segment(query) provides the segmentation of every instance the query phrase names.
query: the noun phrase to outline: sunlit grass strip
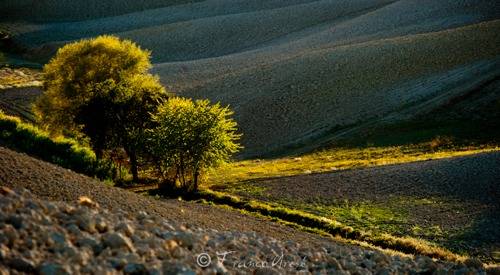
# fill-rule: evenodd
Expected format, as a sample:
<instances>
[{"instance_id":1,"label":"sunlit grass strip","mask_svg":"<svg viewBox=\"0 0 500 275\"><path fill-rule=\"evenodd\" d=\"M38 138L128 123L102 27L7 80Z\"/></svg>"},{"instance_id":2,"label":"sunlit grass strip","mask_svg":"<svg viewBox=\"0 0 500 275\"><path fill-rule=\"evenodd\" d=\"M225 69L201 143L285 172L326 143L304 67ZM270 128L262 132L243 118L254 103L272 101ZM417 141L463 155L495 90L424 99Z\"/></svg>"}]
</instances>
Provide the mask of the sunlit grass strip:
<instances>
[{"instance_id":1,"label":"sunlit grass strip","mask_svg":"<svg viewBox=\"0 0 500 275\"><path fill-rule=\"evenodd\" d=\"M111 167L109 163L97 161L95 154L90 148L81 145L76 141L72 139L61 137L53 139L48 133L30 124L22 122L19 118L6 115L0 111L0 146L4 146L36 157L48 162L91 176L95 176L103 179L111 176Z\"/></svg>"},{"instance_id":2,"label":"sunlit grass strip","mask_svg":"<svg viewBox=\"0 0 500 275\"><path fill-rule=\"evenodd\" d=\"M435 150L430 149L430 143L422 143L424 144L387 147L351 148L341 148L328 150L296 157L275 159L273 160L251 160L236 162L220 168L211 172L208 176L207 185L241 182L241 181L264 178L290 176L313 173L330 172L339 170L395 164L399 164L412 162L463 156L494 151L499 151L500 147L487 145L479 146L459 146L451 148Z\"/></svg>"},{"instance_id":3,"label":"sunlit grass strip","mask_svg":"<svg viewBox=\"0 0 500 275\"><path fill-rule=\"evenodd\" d=\"M22 68L20 69L2 68L0 70L0 89L10 88L14 87L18 88L23 87L38 87L42 85L41 80L41 72L32 69ZM0 51L0 64L2 63L1 56L2 53Z\"/></svg>"},{"instance_id":4,"label":"sunlit grass strip","mask_svg":"<svg viewBox=\"0 0 500 275\"><path fill-rule=\"evenodd\" d=\"M293 223L314 230L319 230L334 236L338 236L346 239L364 242L384 249L388 249L408 254L417 254L444 260L462 262L468 258L453 253L445 249L429 243L423 240L409 237L397 237L387 234L375 235L360 231L331 219L325 218L301 211L273 205L251 200L247 201L235 196L209 190L204 190L199 192L199 197L215 204L227 205L234 208L256 213L276 219L280 219L288 223Z\"/></svg>"},{"instance_id":5,"label":"sunlit grass strip","mask_svg":"<svg viewBox=\"0 0 500 275\"><path fill-rule=\"evenodd\" d=\"M243 214L256 216L257 217L270 220L286 226L294 228L298 230L315 234L325 237L330 237L341 242L359 246L370 249L375 250L383 251L385 253L395 256L411 256L407 253L405 253L391 249L383 248L379 246L363 241L343 238L339 236L335 236L326 232L326 231L315 228L310 227L301 225L296 223L287 221L274 217L263 215L257 212L253 212L242 209L237 209L226 204L217 204L213 202L202 199L200 201L206 204L230 210L236 210ZM465 261L467 257L456 255L460 258L459 261Z\"/></svg>"}]
</instances>

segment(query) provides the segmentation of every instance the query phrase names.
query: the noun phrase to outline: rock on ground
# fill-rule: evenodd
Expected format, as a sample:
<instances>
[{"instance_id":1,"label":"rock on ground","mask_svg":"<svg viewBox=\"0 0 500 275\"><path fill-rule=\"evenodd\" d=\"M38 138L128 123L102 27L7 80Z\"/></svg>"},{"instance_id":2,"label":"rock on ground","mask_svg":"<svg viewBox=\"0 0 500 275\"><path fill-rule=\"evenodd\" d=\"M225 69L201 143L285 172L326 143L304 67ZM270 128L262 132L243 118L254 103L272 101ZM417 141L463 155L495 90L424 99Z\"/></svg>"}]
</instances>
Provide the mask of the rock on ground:
<instances>
[{"instance_id":1,"label":"rock on ground","mask_svg":"<svg viewBox=\"0 0 500 275\"><path fill-rule=\"evenodd\" d=\"M111 212L94 204L89 204L88 198L73 203L51 202L34 197L29 191L22 189L14 191L6 187L0 187L0 274L36 273L45 274L73 274L77 273L98 274L216 274L235 273L278 274L300 271L307 273L362 274L397 274L406 273L415 274L424 273L447 274L454 271L463 274L486 273L482 266L474 265L468 266L451 262L435 261L429 258L417 256L416 258L386 255L381 252L330 243L322 247L311 245L301 245L293 241L285 242L251 232L228 232L186 226L143 212L133 214L120 211ZM81 226L83 218L85 226Z\"/></svg>"}]
</instances>

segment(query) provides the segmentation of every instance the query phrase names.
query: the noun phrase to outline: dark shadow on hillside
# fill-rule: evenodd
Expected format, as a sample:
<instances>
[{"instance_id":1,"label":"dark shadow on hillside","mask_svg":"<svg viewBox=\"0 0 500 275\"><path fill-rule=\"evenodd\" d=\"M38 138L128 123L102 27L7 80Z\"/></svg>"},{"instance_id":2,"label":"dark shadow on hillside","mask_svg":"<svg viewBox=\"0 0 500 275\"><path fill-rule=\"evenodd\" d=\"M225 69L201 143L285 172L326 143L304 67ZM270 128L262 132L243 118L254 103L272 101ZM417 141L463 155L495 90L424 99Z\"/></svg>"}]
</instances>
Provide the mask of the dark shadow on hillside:
<instances>
[{"instance_id":1,"label":"dark shadow on hillside","mask_svg":"<svg viewBox=\"0 0 500 275\"><path fill-rule=\"evenodd\" d=\"M496 252L500 252L500 219L497 218L500 216L500 207L487 212L473 220L472 226L455 235L449 237L442 245L455 252L461 252L466 251L469 255L482 257L489 261L493 262L500 263L500 259L493 254Z\"/></svg>"},{"instance_id":2,"label":"dark shadow on hillside","mask_svg":"<svg viewBox=\"0 0 500 275\"><path fill-rule=\"evenodd\" d=\"M260 156L261 158L270 159L286 156L303 154L311 151L324 149L380 147L408 145L422 143L431 142L437 137L448 137L454 145L489 144L500 145L500 75L489 80L457 97L451 99L446 103L433 110L421 113L409 119L401 119L388 122L383 117L348 125L338 125L312 139L284 146L280 149L268 152Z\"/></svg>"}]
</instances>

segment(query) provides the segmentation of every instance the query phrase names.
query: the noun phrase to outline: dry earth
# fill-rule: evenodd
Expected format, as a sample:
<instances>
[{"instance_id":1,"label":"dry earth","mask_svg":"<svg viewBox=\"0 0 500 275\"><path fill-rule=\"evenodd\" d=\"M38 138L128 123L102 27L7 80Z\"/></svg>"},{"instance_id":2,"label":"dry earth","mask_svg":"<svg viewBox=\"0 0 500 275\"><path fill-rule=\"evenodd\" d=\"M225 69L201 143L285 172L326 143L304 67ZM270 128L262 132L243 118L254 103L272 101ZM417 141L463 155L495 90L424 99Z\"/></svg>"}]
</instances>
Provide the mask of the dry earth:
<instances>
[{"instance_id":1,"label":"dry earth","mask_svg":"<svg viewBox=\"0 0 500 275\"><path fill-rule=\"evenodd\" d=\"M187 272L207 272L242 271L232 266L211 265L211 269L202 270L195 262L197 253L208 252L214 257L219 250L244 251L242 257L233 261L270 261L267 256L284 253L289 261L307 257L306 265L309 271L349 272L354 273L385 272L389 274L403 272L484 272L476 261L467 262L468 266L438 261L434 262L426 257L417 257L413 260L407 257L391 256L335 242L319 236L306 233L264 220L227 209L174 200L157 200L105 185L90 178L10 150L0 147L0 181L2 185L19 190L25 187L30 193L19 191L16 195L5 189L1 190L0 206L2 210L0 220L6 221L0 228L0 271L40 272L48 275L57 270L68 272L130 272L138 269L156 274L173 274L183 270ZM82 195L99 204L102 210L85 210L94 204L80 199ZM74 206L79 199L86 206ZM247 268L242 272L252 271ZM221 232L206 229L222 230ZM285 272L278 268L278 272Z\"/></svg>"},{"instance_id":2,"label":"dry earth","mask_svg":"<svg viewBox=\"0 0 500 275\"><path fill-rule=\"evenodd\" d=\"M41 87L42 74L40 70L27 68L14 68L4 67L0 69L0 110L9 115L16 116L28 121L33 122L34 118L32 110L32 104L42 92Z\"/></svg>"},{"instance_id":3,"label":"dry earth","mask_svg":"<svg viewBox=\"0 0 500 275\"><path fill-rule=\"evenodd\" d=\"M385 209L395 215L405 215L404 224L398 227L399 232L390 232L394 234L418 236L418 232L411 231L414 226L442 230L445 235L441 236L435 232L426 236L419 236L457 250L463 250L486 258L499 260L492 255L500 250L500 220L500 152L495 152L469 156L445 159L424 161L398 165L392 165L325 173L287 177L273 178L243 182L237 194L246 198L282 203L289 207L316 211L315 206L325 209L329 207L342 207L364 205L369 209ZM381 220L376 223L392 222L389 220ZM336 219L334 211L332 218ZM247 190L258 190L253 192Z\"/></svg>"},{"instance_id":4,"label":"dry earth","mask_svg":"<svg viewBox=\"0 0 500 275\"><path fill-rule=\"evenodd\" d=\"M415 105L403 117L408 118L441 106L499 76L500 38L500 7L496 0L398 0L356 1L326 0L263 1L259 0L211 0L167 6L160 1L149 1L146 11L129 1L112 16L102 13L105 7L80 11L78 1L49 2L43 7L30 1L16 1L8 0L3 2L9 15L0 27L11 32L14 43L25 50L29 56L45 60L52 55L57 47L75 39L109 33L132 39L153 52L154 72L160 75L163 83L176 93L194 98L205 98L231 105L244 134L245 156L259 155L289 147L329 142L340 129L342 133L352 125L385 118L400 119L399 112ZM38 15L31 20L24 14L14 12L31 4ZM65 19L82 19L77 11L92 19L75 22L59 22ZM124 14L133 10L138 12Z\"/></svg>"},{"instance_id":5,"label":"dry earth","mask_svg":"<svg viewBox=\"0 0 500 275\"><path fill-rule=\"evenodd\" d=\"M23 88L9 88L4 90L0 89L0 110L9 115L16 116L28 121L33 122L34 118L32 110L32 104L35 100L41 93L40 87L25 87Z\"/></svg>"},{"instance_id":6,"label":"dry earth","mask_svg":"<svg viewBox=\"0 0 500 275\"><path fill-rule=\"evenodd\" d=\"M18 68L0 67L0 90L17 87L26 87L41 86L41 72L38 70L26 68Z\"/></svg>"},{"instance_id":7,"label":"dry earth","mask_svg":"<svg viewBox=\"0 0 500 275\"><path fill-rule=\"evenodd\" d=\"M299 257L311 255L311 270L338 268L365 273L371 269L399 272L405 270L425 271L431 269L457 270L466 271L466 266L447 263L433 263L427 258L418 258L414 261L408 258L380 256L384 264L379 264L373 254L367 250L338 243L322 237L306 233L227 209L174 200L157 200L105 185L90 178L10 150L0 147L0 181L2 185L18 190L25 188L38 199L30 199L31 195L20 191L21 197L1 198L2 214L0 218L6 221L0 228L4 237L0 240L0 256L0 271L7 267L11 271L24 271L53 272L57 269L69 272L86 272L121 271L127 273L128 269L148 267L149 271L156 268L169 275L168 270L181 266L186 270L201 270L195 263L193 253L201 253L205 249L214 256L218 249L254 249L250 257L241 260L265 260L266 251L282 251L293 256L300 247ZM97 212L60 204L55 205L50 202L65 202L73 204L85 195L104 209ZM157 247L169 236L179 244L182 251L173 252L169 245ZM122 235L118 220L137 231L135 235ZM94 256L80 244L89 239L93 242ZM219 233L206 228L225 231L255 232L264 239L259 239L252 233ZM88 231L86 224L103 226L103 231ZM154 253L146 253L144 249L137 246L151 243ZM221 245L212 246L207 240L212 238L216 241L221 241ZM26 253L28 238L31 246L31 253ZM185 246L186 236L190 238L191 246ZM150 242L145 236L160 238ZM158 235L161 230L175 231ZM319 254L312 250L325 247ZM2 190L3 195L8 195L10 191ZM34 235L31 228L38 228ZM257 238L249 243L244 240ZM170 226L167 222L172 222L176 228ZM91 269L85 268L90 261ZM81 217L90 217L80 222ZM143 219L151 220L147 225ZM77 227L71 227L71 223L76 223ZM51 201L45 203L39 199ZM19 236L25 236L21 242ZM187 224L187 229L180 224ZM229 243L223 240L234 240ZM215 269L222 268L216 265Z\"/></svg>"},{"instance_id":8,"label":"dry earth","mask_svg":"<svg viewBox=\"0 0 500 275\"><path fill-rule=\"evenodd\" d=\"M452 272L463 274L485 273L484 267L476 260L468 260L461 264L433 260L427 257L414 257L389 256L379 252L325 243L320 246L309 244L302 245L291 241L283 242L253 233L224 232L180 225L167 219L162 219L142 211L135 215L121 211L109 212L87 197L80 197L78 204L58 203L37 199L24 189L13 190L0 186L0 265L0 273L5 274L33 273L45 275L54 274L222 274L287 274L291 273L310 274L378 274L425 273L446 274Z\"/></svg>"},{"instance_id":9,"label":"dry earth","mask_svg":"<svg viewBox=\"0 0 500 275\"><path fill-rule=\"evenodd\" d=\"M329 199L357 201L370 200L383 202L391 196L409 196L419 198L442 197L460 200L464 202L475 202L500 206L500 152L487 153L462 157L417 162L398 165L390 165L317 174L274 178L258 180L253 183L257 186L265 187L270 196L276 198L286 198L292 201L308 201L316 199Z\"/></svg>"},{"instance_id":10,"label":"dry earth","mask_svg":"<svg viewBox=\"0 0 500 275\"><path fill-rule=\"evenodd\" d=\"M255 156L289 147L330 142L340 132L349 131L351 125L361 125L376 120L410 118L443 106L456 99L474 93L477 101L498 101L498 80L500 73L500 6L496 0L295 0L118 1L66 1L2 0L0 4L0 31L10 33L13 45L24 52L26 57L45 62L54 54L57 48L70 41L102 34L112 34L131 39L153 52L154 73L159 74L164 84L177 94L197 98L205 98L231 105L244 135L245 156ZM425 198L432 196L466 202L469 207L462 214L438 213L435 220L446 226L456 220L463 221L485 209L498 213L499 156L495 154L361 170L266 180L255 184L265 185L271 196L303 202L314 200L343 199L385 201L389 195ZM329 240L233 211L175 200L158 201L106 186L89 178L0 147L0 183L12 187L25 187L39 198L55 201L74 202L81 195L89 196L107 209L114 211L119 209L136 214L145 209L154 216L220 230L252 231L279 239L322 245ZM0 107L11 113L30 117L25 98L36 96L37 91L31 88L0 91ZM485 83L496 83L485 97L480 89Z\"/></svg>"},{"instance_id":11,"label":"dry earth","mask_svg":"<svg viewBox=\"0 0 500 275\"><path fill-rule=\"evenodd\" d=\"M331 241L318 236L306 233L250 216L243 215L238 212L211 206L175 200L164 200L160 201L136 194L119 188L111 187L85 176L51 164L43 162L25 155L0 147L0 181L2 185L14 188L25 188L38 197L46 200L74 202L81 196L87 196L107 209L114 211L121 210L134 214L146 210L151 214L170 219L180 223L185 223L207 228L211 228L219 230L252 231L282 240L292 240L300 242L322 243Z\"/></svg>"}]
</instances>

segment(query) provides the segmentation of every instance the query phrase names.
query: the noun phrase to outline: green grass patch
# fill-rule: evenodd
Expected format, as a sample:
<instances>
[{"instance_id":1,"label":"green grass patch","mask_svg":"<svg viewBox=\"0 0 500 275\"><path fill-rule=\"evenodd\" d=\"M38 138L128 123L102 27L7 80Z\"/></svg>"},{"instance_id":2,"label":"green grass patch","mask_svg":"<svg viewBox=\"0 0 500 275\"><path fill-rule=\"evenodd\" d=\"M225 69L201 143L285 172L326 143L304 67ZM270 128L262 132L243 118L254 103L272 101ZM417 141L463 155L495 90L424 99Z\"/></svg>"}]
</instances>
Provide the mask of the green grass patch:
<instances>
[{"instance_id":1,"label":"green grass patch","mask_svg":"<svg viewBox=\"0 0 500 275\"><path fill-rule=\"evenodd\" d=\"M242 183L237 183L226 186L220 185L215 185L210 189L216 191L220 189L227 193L234 194L244 194L253 197L265 197L267 196L266 192L267 188L263 186L258 186L251 184L246 183L248 182L240 182Z\"/></svg>"},{"instance_id":2,"label":"green grass patch","mask_svg":"<svg viewBox=\"0 0 500 275\"><path fill-rule=\"evenodd\" d=\"M334 235L398 251L421 254L444 259L449 257L448 252L458 257L456 253L463 255L475 255L488 262L492 260L488 258L492 238L483 240L484 234L463 220L445 222L439 219L447 219L447 215L441 215L438 220L431 221L424 216L434 213L446 213L453 216L456 209L463 209L464 202L435 198L392 197L385 202L357 201L300 201L273 196L273 192L267 193L267 185L255 184L259 179L276 178L315 173L334 172L343 170L445 158L457 157L500 150L497 142L470 142L464 138L475 128L468 124L461 127L464 134L461 138L456 131L453 136L448 136L450 128L435 128L431 124L419 135L415 129L425 125L400 125L384 134L395 132L392 137L385 140L383 134L372 133L374 143L362 145L345 144L337 148L330 148L306 154L272 159L258 159L235 162L210 172L204 187L208 189L242 197L249 201L234 203L233 199L219 198L218 203L229 204L236 208L256 212ZM336 222L333 224L320 222L321 217ZM487 226L482 228L492 228L491 219L487 219ZM260 202L272 208L259 206ZM248 203L251 199L259 202ZM304 219L305 216L318 218ZM410 141L419 141L415 145ZM491 134L485 134L486 139ZM469 223L475 223L473 218Z\"/></svg>"},{"instance_id":3,"label":"green grass patch","mask_svg":"<svg viewBox=\"0 0 500 275\"><path fill-rule=\"evenodd\" d=\"M415 207L434 207L443 210L448 210L451 205L435 199L417 199L405 197L389 199L385 203L365 201L359 202L350 202L346 200L341 202L327 201L308 203L295 202L284 200L271 201L273 204L288 208L297 209L304 212L334 220L351 227L373 234L382 234L386 233L396 236L408 236L416 238L422 238L431 241L441 240L445 239L448 232L444 232L439 225L434 225L420 224L413 216L411 212L415 211Z\"/></svg>"},{"instance_id":4,"label":"green grass patch","mask_svg":"<svg viewBox=\"0 0 500 275\"><path fill-rule=\"evenodd\" d=\"M222 192L230 194L241 200L262 202L275 208L291 210L336 221L345 226L353 228L360 232L379 237L385 234L404 239L409 238L429 242L452 252L460 255L477 257L487 262L491 261L488 254L493 251L491 245L498 242L498 235L494 228L498 228L498 222L487 214L495 210L488 208L482 209L480 205L465 204L459 200L436 197L423 198L419 197L396 196L376 201L355 201L328 199L300 200L266 196L266 191L259 191L266 188L259 186L257 194L253 189L250 183L239 183L230 186ZM467 218L454 216L458 213L467 212L470 207L477 209L469 213ZM290 220L287 216L279 218ZM250 185L250 188L245 188L245 184ZM390 249L397 250L392 247Z\"/></svg>"},{"instance_id":5,"label":"green grass patch","mask_svg":"<svg viewBox=\"0 0 500 275\"><path fill-rule=\"evenodd\" d=\"M307 204L295 204L296 209L302 209L306 212L336 220L340 222L368 232L389 232L391 233L402 232L404 227L408 222L407 217L407 213L401 209L396 210L390 207L375 204L367 202L355 203L350 203L346 202L342 204L333 206L332 205L316 204L309 205Z\"/></svg>"},{"instance_id":6,"label":"green grass patch","mask_svg":"<svg viewBox=\"0 0 500 275\"><path fill-rule=\"evenodd\" d=\"M19 118L5 115L0 110L0 145L14 150L19 151L65 168L94 177L105 179L111 177L113 168L111 163L102 161L97 161L94 153L90 148L81 145L75 140L61 137L57 138L51 138L49 134L30 124L22 122Z\"/></svg>"},{"instance_id":7,"label":"green grass patch","mask_svg":"<svg viewBox=\"0 0 500 275\"><path fill-rule=\"evenodd\" d=\"M456 230L443 230L439 224L430 224L422 219L426 220L425 214L419 214L421 210L430 208L435 209L431 211L449 212L457 206L451 202L446 202L435 198L425 199L406 197L397 197L386 201L385 203L365 201L361 202L350 202L327 204L329 203L313 204L290 204L286 202L280 201L280 204L302 210L308 213L312 213L316 215L334 219L342 223L371 233L380 234L386 233L394 236L420 238L437 243L454 251L453 247L448 247L448 242L452 237Z\"/></svg>"},{"instance_id":8,"label":"green grass patch","mask_svg":"<svg viewBox=\"0 0 500 275\"><path fill-rule=\"evenodd\" d=\"M287 223L291 223L308 228L314 231L319 230L328 234L341 237L347 239L363 242L383 248L397 251L409 254L416 254L428 256L434 258L453 261L462 261L466 258L453 253L438 246L421 239L406 237L398 237L387 234L376 234L355 229L353 227L345 225L333 219L323 217L302 211L288 208L275 204L271 204L249 200L243 200L238 197L218 192L207 190L203 190L198 193L198 199L202 199L220 205L227 205L234 208L251 212L281 220Z\"/></svg>"}]
</instances>

